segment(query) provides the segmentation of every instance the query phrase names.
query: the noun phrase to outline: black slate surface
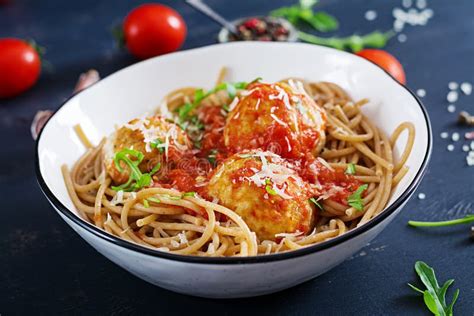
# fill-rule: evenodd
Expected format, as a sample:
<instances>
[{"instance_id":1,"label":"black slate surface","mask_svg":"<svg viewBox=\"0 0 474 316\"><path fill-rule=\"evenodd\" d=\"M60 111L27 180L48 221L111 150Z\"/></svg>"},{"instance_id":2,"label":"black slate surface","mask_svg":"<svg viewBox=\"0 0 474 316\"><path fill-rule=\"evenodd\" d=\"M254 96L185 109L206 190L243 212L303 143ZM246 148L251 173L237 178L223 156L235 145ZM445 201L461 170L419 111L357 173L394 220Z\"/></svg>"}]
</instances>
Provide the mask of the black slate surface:
<instances>
[{"instance_id":1,"label":"black slate surface","mask_svg":"<svg viewBox=\"0 0 474 316\"><path fill-rule=\"evenodd\" d=\"M428 1L428 6L434 10L434 16L426 26L408 27L402 32L409 38L404 44L393 39L386 48L404 64L410 89L426 89L424 100L432 120L435 139L431 164L418 192L426 193L426 200L413 198L390 226L369 245L352 258L319 278L277 294L256 298L236 300L208 300L175 294L148 284L134 277L101 256L76 235L52 210L36 183L34 171L34 144L29 131L30 122L37 109L57 108L70 93L80 72L95 67L104 76L135 62L128 54L117 50L109 31L133 7L143 1L109 0L62 1L58 0L13 0L14 4L0 8L0 37L12 36L35 39L49 50L46 56L54 68L43 74L38 84L29 92L12 100L0 100L0 181L2 206L0 212L0 315L31 314L178 314L202 312L217 312L225 314L297 314L420 315L427 314L420 299L405 284L415 280L413 265L416 260L423 260L435 267L439 279L456 278L454 286L462 291L454 311L458 315L474 315L474 243L468 239L468 226L426 231L411 229L406 226L407 219L441 220L474 212L474 168L467 167L460 142L455 143L455 150L449 153L445 148L450 142L439 137L441 131L467 131L454 125L456 115L446 111L449 80L474 82L474 0ZM392 9L401 6L401 1L321 0L319 7L341 18L341 27L336 34L345 35L355 31L363 33L376 29L387 30L393 24ZM189 30L184 49L213 44L219 27L188 7L181 1L162 1L177 9L185 17ZM228 1L208 0L207 2L228 18L265 14L268 10L293 1ZM456 108L474 111L474 95L460 97ZM364 19L364 13L370 9L377 10L378 18L371 22Z\"/></svg>"}]
</instances>

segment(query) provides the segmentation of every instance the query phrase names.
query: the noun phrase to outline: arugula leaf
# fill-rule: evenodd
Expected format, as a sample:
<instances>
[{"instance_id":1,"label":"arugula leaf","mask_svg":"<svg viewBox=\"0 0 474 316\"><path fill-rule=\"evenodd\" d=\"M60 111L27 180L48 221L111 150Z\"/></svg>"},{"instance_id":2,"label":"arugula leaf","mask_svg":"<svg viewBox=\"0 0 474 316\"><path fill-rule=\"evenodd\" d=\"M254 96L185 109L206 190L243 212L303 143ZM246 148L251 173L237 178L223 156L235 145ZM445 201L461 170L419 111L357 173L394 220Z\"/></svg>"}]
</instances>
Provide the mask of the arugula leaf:
<instances>
[{"instance_id":1,"label":"arugula leaf","mask_svg":"<svg viewBox=\"0 0 474 316\"><path fill-rule=\"evenodd\" d=\"M160 145L164 143L164 142L159 139L157 139L155 140L150 143L150 147L153 149L158 149L159 152L162 153L166 150L165 149L164 147L158 147L158 145Z\"/></svg>"},{"instance_id":2,"label":"arugula leaf","mask_svg":"<svg viewBox=\"0 0 474 316\"><path fill-rule=\"evenodd\" d=\"M300 7L306 9L310 9L315 5L317 4L318 0L300 0L299 3Z\"/></svg>"},{"instance_id":3,"label":"arugula leaf","mask_svg":"<svg viewBox=\"0 0 474 316\"><path fill-rule=\"evenodd\" d=\"M129 177L126 183L118 186L112 186L112 190L118 191L122 190L126 192L134 191L150 185L152 180L152 176L160 169L161 165L159 162L149 173L142 173L138 166L143 161L144 157L143 153L131 149L125 148L115 154L114 159L114 163L117 169L121 173L125 172L121 164L122 162L129 168ZM132 161L131 157L134 158Z\"/></svg>"},{"instance_id":4,"label":"arugula leaf","mask_svg":"<svg viewBox=\"0 0 474 316\"><path fill-rule=\"evenodd\" d=\"M461 218L452 220L444 221L433 222L413 221L412 220L408 221L408 225L415 227L436 227L451 226L460 224L464 224L474 222L474 214L469 214Z\"/></svg>"},{"instance_id":5,"label":"arugula leaf","mask_svg":"<svg viewBox=\"0 0 474 316\"><path fill-rule=\"evenodd\" d=\"M349 163L347 166L345 173L345 174L354 175L356 172L356 168L354 163Z\"/></svg>"},{"instance_id":6,"label":"arugula leaf","mask_svg":"<svg viewBox=\"0 0 474 316\"><path fill-rule=\"evenodd\" d=\"M363 211L363 206L364 208L363 201L363 200L361 196L364 191L368 188L368 185L366 184L359 186L359 188L352 194L348 197L347 201L350 206L359 211Z\"/></svg>"},{"instance_id":7,"label":"arugula leaf","mask_svg":"<svg viewBox=\"0 0 474 316\"><path fill-rule=\"evenodd\" d=\"M318 12L314 14L313 14L308 18L303 18L306 22L310 24L313 28L322 32L327 32L332 31L338 29L339 25L338 20L334 17L324 12Z\"/></svg>"},{"instance_id":8,"label":"arugula leaf","mask_svg":"<svg viewBox=\"0 0 474 316\"><path fill-rule=\"evenodd\" d=\"M316 205L321 211L324 211L324 209L320 203L313 197L308 200L310 201Z\"/></svg>"},{"instance_id":9,"label":"arugula leaf","mask_svg":"<svg viewBox=\"0 0 474 316\"><path fill-rule=\"evenodd\" d=\"M446 305L446 294L449 287L454 281L453 279L447 280L440 288L436 278L434 270L425 263L421 261L417 261L415 265L415 270L423 284L424 284L427 290L422 290L410 284L408 284L412 289L422 294L425 304L434 315L445 316L453 316L453 307L459 295L459 289L455 290L452 301L449 305Z\"/></svg>"},{"instance_id":10,"label":"arugula leaf","mask_svg":"<svg viewBox=\"0 0 474 316\"><path fill-rule=\"evenodd\" d=\"M324 38L300 31L299 33L299 37L302 41L314 44L326 46L331 47L342 50L346 49L350 49L354 52L358 52L366 47L371 47L380 48L384 47L390 38L394 35L393 31L389 31L384 33L377 31L361 36L357 35L353 35L348 37L328 37Z\"/></svg>"}]
</instances>

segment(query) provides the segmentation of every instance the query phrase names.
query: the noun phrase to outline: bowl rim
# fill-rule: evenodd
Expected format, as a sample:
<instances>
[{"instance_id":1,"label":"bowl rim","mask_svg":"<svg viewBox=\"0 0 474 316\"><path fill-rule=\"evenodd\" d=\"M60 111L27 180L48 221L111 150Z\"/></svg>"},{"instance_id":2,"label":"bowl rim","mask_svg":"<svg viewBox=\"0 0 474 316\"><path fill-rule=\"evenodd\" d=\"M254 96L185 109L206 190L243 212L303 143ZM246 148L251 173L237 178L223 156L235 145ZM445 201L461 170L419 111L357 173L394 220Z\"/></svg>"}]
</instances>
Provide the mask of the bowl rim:
<instances>
[{"instance_id":1,"label":"bowl rim","mask_svg":"<svg viewBox=\"0 0 474 316\"><path fill-rule=\"evenodd\" d=\"M45 124L36 141L35 150L35 170L38 184L48 200L61 214L89 233L105 241L128 250L137 252L141 254L179 262L202 264L216 264L220 265L265 263L269 262L295 258L315 253L337 245L368 231L382 222L406 202L419 185L424 175L431 156L433 144L432 126L426 108L414 92L391 76L387 71L374 63L354 54L326 47L302 43L276 42L263 43L259 42L231 42L211 45L177 52L169 55L183 54L199 50L213 49L220 46L261 45L303 45L322 50L335 51L339 54L348 54L354 58L363 60L378 67L397 84L409 92L422 111L427 129L427 148L421 165L412 181L396 200L380 214L366 223L330 240L299 249L275 254L245 257L204 257L174 254L145 247L125 240L110 234L76 215L57 198L47 185L41 173L39 154L39 145L43 132L50 121L70 100L96 84L122 71L140 64L166 56L159 56L133 64L114 72L103 78L86 89L72 95L62 102Z\"/></svg>"}]
</instances>

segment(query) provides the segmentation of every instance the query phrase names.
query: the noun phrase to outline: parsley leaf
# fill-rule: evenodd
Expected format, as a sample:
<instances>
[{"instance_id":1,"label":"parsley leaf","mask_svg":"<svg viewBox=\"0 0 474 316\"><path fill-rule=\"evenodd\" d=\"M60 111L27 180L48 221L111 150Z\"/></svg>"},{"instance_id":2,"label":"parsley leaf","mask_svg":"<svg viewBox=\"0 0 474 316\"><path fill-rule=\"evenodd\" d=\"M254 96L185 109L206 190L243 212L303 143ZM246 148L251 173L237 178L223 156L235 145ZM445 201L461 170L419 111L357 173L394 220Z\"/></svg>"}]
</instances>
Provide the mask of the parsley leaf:
<instances>
[{"instance_id":1,"label":"parsley leaf","mask_svg":"<svg viewBox=\"0 0 474 316\"><path fill-rule=\"evenodd\" d=\"M117 169L121 173L125 172L121 164L124 163L128 167L129 171L129 177L127 182L119 186L112 186L112 190L118 191L122 190L126 192L135 191L151 184L152 176L160 169L161 165L159 162L149 173L142 173L138 166L143 161L144 157L143 153L131 149L125 148L115 154L114 159L114 163Z\"/></svg>"},{"instance_id":2,"label":"parsley leaf","mask_svg":"<svg viewBox=\"0 0 474 316\"><path fill-rule=\"evenodd\" d=\"M369 185L366 184L362 185L352 194L348 197L347 201L350 206L359 211L363 211L364 206L363 204L362 193L369 187L367 186Z\"/></svg>"},{"instance_id":3,"label":"parsley leaf","mask_svg":"<svg viewBox=\"0 0 474 316\"><path fill-rule=\"evenodd\" d=\"M415 265L415 270L423 284L424 284L427 290L422 290L410 284L408 284L412 289L422 294L424 299L425 304L434 315L445 316L453 316L453 307L459 295L459 289L455 290L452 301L448 306L446 303L446 294L449 287L454 281L453 279L447 280L440 288L436 278L434 270L425 263L421 261L417 261Z\"/></svg>"},{"instance_id":4,"label":"parsley leaf","mask_svg":"<svg viewBox=\"0 0 474 316\"><path fill-rule=\"evenodd\" d=\"M347 166L345 173L345 174L354 175L356 172L356 168L354 163L349 163Z\"/></svg>"},{"instance_id":5,"label":"parsley leaf","mask_svg":"<svg viewBox=\"0 0 474 316\"><path fill-rule=\"evenodd\" d=\"M313 197L308 200L310 201L316 205L321 211L324 211L324 209L320 203Z\"/></svg>"}]
</instances>

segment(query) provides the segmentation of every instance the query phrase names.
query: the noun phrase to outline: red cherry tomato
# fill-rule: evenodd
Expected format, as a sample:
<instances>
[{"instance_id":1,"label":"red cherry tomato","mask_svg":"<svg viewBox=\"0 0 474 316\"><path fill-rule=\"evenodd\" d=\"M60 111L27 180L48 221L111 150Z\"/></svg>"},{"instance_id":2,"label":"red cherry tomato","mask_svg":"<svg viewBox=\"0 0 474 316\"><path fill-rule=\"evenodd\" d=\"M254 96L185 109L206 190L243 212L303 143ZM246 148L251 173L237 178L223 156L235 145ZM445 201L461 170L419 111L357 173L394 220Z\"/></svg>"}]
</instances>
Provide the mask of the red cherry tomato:
<instances>
[{"instance_id":1,"label":"red cherry tomato","mask_svg":"<svg viewBox=\"0 0 474 316\"><path fill-rule=\"evenodd\" d=\"M356 54L362 57L373 62L378 65L385 70L391 75L398 81L403 84L407 83L406 82L406 78L405 73L402 66L398 60L392 55L385 51L377 49L364 49Z\"/></svg>"},{"instance_id":2,"label":"red cherry tomato","mask_svg":"<svg viewBox=\"0 0 474 316\"><path fill-rule=\"evenodd\" d=\"M144 59L172 52L180 48L184 41L186 36L186 25L182 17L174 10L164 5L158 4L144 4L131 11L125 19L123 26L125 45L132 54L138 58Z\"/></svg>"},{"instance_id":3,"label":"red cherry tomato","mask_svg":"<svg viewBox=\"0 0 474 316\"><path fill-rule=\"evenodd\" d=\"M37 82L41 71L41 62L40 57L34 47L22 40L13 38L0 39L0 98L7 98L15 96L29 89Z\"/></svg>"}]
</instances>

